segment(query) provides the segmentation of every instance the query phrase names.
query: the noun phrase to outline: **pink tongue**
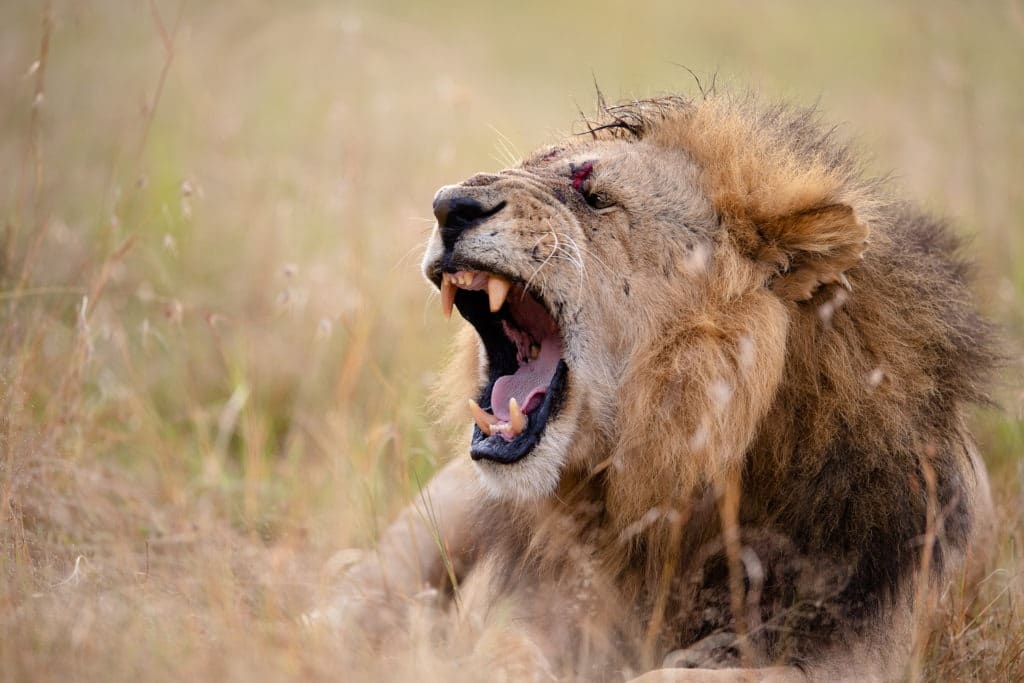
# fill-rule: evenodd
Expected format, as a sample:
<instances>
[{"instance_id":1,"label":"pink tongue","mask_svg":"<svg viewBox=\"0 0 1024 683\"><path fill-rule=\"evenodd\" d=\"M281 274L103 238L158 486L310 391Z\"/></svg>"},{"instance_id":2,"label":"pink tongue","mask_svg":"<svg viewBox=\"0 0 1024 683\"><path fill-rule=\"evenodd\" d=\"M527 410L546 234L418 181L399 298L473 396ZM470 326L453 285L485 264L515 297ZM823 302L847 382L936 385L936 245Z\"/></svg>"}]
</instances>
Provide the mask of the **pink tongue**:
<instances>
[{"instance_id":1,"label":"pink tongue","mask_svg":"<svg viewBox=\"0 0 1024 683\"><path fill-rule=\"evenodd\" d=\"M502 376L496 381L492 390L491 405L494 416L504 421L509 421L509 399L514 396L524 413L529 413L540 405L556 372L562 353L561 338L556 334L544 338L541 342L541 349L537 359L521 365L513 375Z\"/></svg>"}]
</instances>

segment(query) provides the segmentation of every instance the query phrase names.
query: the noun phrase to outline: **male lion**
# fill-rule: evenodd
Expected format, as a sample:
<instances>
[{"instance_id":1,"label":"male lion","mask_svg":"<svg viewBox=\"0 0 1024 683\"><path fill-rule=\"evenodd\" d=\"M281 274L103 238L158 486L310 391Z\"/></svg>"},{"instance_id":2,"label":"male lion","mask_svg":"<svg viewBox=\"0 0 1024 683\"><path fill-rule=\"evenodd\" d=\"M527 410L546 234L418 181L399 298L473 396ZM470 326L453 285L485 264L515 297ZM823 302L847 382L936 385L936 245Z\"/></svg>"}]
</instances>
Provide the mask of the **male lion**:
<instances>
[{"instance_id":1,"label":"male lion","mask_svg":"<svg viewBox=\"0 0 1024 683\"><path fill-rule=\"evenodd\" d=\"M985 398L984 378L993 362L989 328L972 306L957 242L941 222L887 196L882 182L864 178L856 160L807 111L763 106L750 96L710 95L694 99L671 97L606 108L585 133L533 154L517 167L442 188L433 200L437 223L422 266L427 279L439 288L444 315L455 309L469 323L462 350L464 378L451 381L473 420L468 449L440 472L424 492L431 514L410 507L386 534L375 558L350 572L345 593L349 602L377 594L395 602L430 585L449 592L454 578L464 611L473 603L502 622L506 636L491 648L529 653L533 673L616 679L659 666L657 680L718 681L889 680L906 676L916 636L936 593L969 563L977 570L993 517L986 473L964 421L968 404Z\"/></svg>"}]
</instances>

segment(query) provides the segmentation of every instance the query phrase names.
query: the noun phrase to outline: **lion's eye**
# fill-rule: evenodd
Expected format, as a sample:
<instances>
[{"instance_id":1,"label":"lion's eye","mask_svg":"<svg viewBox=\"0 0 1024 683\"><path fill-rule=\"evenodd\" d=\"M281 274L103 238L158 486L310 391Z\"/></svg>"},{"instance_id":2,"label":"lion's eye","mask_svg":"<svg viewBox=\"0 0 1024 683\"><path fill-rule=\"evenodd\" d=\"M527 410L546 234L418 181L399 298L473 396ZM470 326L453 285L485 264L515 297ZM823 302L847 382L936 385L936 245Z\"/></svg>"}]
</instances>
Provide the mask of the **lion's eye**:
<instances>
[{"instance_id":1,"label":"lion's eye","mask_svg":"<svg viewBox=\"0 0 1024 683\"><path fill-rule=\"evenodd\" d=\"M584 187L581 192L584 199L589 206L595 210L600 211L600 210L610 208L614 206L614 202L605 194L600 192L590 192Z\"/></svg>"}]
</instances>

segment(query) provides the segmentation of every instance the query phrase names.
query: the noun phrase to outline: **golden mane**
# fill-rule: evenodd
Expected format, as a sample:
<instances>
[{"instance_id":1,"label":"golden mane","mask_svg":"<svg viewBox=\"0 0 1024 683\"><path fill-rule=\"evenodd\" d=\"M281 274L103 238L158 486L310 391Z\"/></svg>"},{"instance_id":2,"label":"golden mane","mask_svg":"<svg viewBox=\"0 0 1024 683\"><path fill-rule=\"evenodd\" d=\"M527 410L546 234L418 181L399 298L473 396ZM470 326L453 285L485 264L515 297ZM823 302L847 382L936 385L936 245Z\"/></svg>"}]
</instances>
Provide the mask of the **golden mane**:
<instances>
[{"instance_id":1,"label":"golden mane","mask_svg":"<svg viewBox=\"0 0 1024 683\"><path fill-rule=\"evenodd\" d=\"M986 400L987 377L995 360L990 327L975 311L967 291L968 267L959 255L960 244L947 227L890 198L884 181L865 177L862 166L831 130L822 130L813 111L761 105L750 96L713 95L702 99L664 98L605 109L605 122L591 127L596 137L624 138L689 155L700 169L700 181L739 256L723 250L708 256L705 306L695 310L679 309L671 329L662 330L633 358L627 372L620 430L608 467L608 505L625 526L655 507L680 504L702 488L722 487L728 475L746 475L749 506L759 505L758 489L778 490L792 484L792 475L819 472L834 452L852 448L869 457L845 464L847 485L864 480L873 469L918 481L915 505L922 505L921 454L949 450L964 430L959 404ZM775 314L780 306L786 309L784 326ZM931 466L956 469L936 457ZM665 304L685 299L667 294Z\"/></svg>"}]
</instances>

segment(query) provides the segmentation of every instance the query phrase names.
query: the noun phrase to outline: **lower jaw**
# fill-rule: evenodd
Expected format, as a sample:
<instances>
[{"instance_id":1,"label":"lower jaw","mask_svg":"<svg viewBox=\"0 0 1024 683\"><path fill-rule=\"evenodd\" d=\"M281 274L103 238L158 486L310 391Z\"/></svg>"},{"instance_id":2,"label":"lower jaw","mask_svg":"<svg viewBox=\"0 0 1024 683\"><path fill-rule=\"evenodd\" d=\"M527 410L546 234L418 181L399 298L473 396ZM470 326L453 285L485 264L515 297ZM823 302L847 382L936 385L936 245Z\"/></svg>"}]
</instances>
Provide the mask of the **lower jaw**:
<instances>
[{"instance_id":1,"label":"lower jaw","mask_svg":"<svg viewBox=\"0 0 1024 683\"><path fill-rule=\"evenodd\" d=\"M537 408L528 415L529 421L525 430L513 439L507 440L499 435L487 436L475 425L471 441L470 455L474 461L485 460L502 464L513 464L529 456L537 445L544 433L548 422L556 417L562 405L567 388L568 368L564 361L560 361L542 402ZM483 393L489 397L493 381Z\"/></svg>"}]
</instances>

